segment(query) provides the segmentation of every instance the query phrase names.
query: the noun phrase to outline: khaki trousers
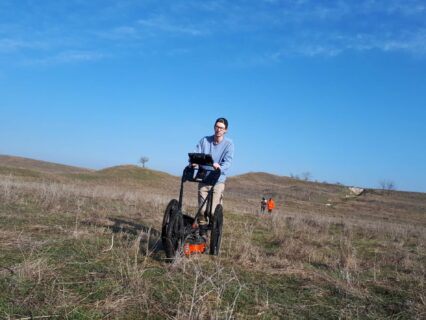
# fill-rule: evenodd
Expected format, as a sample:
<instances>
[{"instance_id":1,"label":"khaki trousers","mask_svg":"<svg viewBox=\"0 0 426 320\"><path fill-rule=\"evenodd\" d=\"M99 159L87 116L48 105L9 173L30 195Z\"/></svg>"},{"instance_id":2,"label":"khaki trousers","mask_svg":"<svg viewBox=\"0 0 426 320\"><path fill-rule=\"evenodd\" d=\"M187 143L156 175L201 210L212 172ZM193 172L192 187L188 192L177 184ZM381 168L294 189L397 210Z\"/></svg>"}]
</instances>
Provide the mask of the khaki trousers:
<instances>
[{"instance_id":1,"label":"khaki trousers","mask_svg":"<svg viewBox=\"0 0 426 320\"><path fill-rule=\"evenodd\" d=\"M222 204L223 197L223 193L225 188L225 184L223 183L218 183L214 186L209 185L201 183L199 183L198 188L198 203L200 208L206 198L211 188L213 188L212 214L214 214L215 209L218 204ZM206 216L206 211L207 201L201 209L201 211L199 221L200 224L207 221Z\"/></svg>"}]
</instances>

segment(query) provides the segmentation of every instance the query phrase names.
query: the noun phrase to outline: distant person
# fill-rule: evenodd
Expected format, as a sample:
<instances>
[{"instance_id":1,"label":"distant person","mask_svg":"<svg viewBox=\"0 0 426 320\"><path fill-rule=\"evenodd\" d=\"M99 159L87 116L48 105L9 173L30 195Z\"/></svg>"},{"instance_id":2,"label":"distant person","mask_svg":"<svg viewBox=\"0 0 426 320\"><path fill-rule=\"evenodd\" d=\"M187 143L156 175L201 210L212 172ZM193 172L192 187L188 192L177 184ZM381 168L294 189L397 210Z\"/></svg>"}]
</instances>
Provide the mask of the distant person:
<instances>
[{"instance_id":1,"label":"distant person","mask_svg":"<svg viewBox=\"0 0 426 320\"><path fill-rule=\"evenodd\" d=\"M275 207L275 203L273 199L271 198L269 198L267 202L268 213L272 213L272 211Z\"/></svg>"},{"instance_id":2,"label":"distant person","mask_svg":"<svg viewBox=\"0 0 426 320\"><path fill-rule=\"evenodd\" d=\"M261 213L265 213L266 205L267 207L267 201L264 196L263 198L262 196L261 205Z\"/></svg>"},{"instance_id":3,"label":"distant person","mask_svg":"<svg viewBox=\"0 0 426 320\"><path fill-rule=\"evenodd\" d=\"M208 194L209 190L213 187L212 209L213 213L217 205L222 203L223 194L225 187L225 182L227 173L232 163L234 152L234 146L233 141L225 137L228 129L228 122L226 118L219 118L215 121L214 128L214 134L210 136L206 136L201 139L196 146L195 152L200 153L211 154L213 161L213 168L216 170L220 170L220 176L216 184L212 186L203 183L199 183L198 188L198 201L200 208ZM198 219L198 224L203 225L207 224L206 211L206 203L200 210L200 215Z\"/></svg>"}]
</instances>

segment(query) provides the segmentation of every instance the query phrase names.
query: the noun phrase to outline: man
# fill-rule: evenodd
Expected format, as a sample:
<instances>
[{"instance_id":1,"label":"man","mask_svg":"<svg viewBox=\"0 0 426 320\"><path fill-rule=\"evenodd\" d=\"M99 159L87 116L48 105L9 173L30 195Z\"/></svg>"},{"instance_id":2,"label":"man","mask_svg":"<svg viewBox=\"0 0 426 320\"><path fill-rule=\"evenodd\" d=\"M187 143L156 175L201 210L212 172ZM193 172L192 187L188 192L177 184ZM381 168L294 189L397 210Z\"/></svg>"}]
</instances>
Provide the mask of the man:
<instances>
[{"instance_id":1,"label":"man","mask_svg":"<svg viewBox=\"0 0 426 320\"><path fill-rule=\"evenodd\" d=\"M263 198L262 196L261 205L261 213L264 213L265 211L265 209L267 205L267 201L264 196Z\"/></svg>"},{"instance_id":2,"label":"man","mask_svg":"<svg viewBox=\"0 0 426 320\"><path fill-rule=\"evenodd\" d=\"M212 186L201 183L199 183L198 190L198 201L200 207L206 198L210 189L213 187L213 193L212 206L213 214L217 205L222 203L223 194L225 186L226 175L232 163L234 152L234 145L231 139L225 138L228 128L228 121L224 118L219 118L215 121L214 128L214 135L203 137L196 146L195 152L200 153L211 154L213 161L213 168L216 170L220 170L220 176L216 184ZM199 217L198 222L201 226L207 224L206 213L206 204L203 205Z\"/></svg>"}]
</instances>

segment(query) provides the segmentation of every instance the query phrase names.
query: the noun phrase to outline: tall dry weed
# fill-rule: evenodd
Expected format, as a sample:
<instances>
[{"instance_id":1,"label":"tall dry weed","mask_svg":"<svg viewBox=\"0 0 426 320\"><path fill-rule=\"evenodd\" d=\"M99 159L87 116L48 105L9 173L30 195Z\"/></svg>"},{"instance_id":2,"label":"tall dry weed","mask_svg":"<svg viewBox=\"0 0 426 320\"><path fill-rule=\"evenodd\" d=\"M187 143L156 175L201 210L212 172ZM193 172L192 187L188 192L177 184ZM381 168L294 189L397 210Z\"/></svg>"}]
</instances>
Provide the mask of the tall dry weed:
<instances>
[{"instance_id":1,"label":"tall dry weed","mask_svg":"<svg viewBox=\"0 0 426 320\"><path fill-rule=\"evenodd\" d=\"M13 204L21 203L35 207L40 209L47 213L51 212L54 213L61 211L78 214L81 218L94 215L102 217L123 216L135 216L150 219L157 222L161 220L164 208L170 199L170 196L166 194L158 194L152 191L136 190L129 190L128 188L115 186L87 186L68 183L61 183L49 181L26 181L19 177L9 176L5 177L1 175L0 184L0 196L4 204L8 203Z\"/></svg>"},{"instance_id":2,"label":"tall dry weed","mask_svg":"<svg viewBox=\"0 0 426 320\"><path fill-rule=\"evenodd\" d=\"M262 255L259 247L253 244L253 234L255 229L255 225L248 221L244 221L239 223L233 223L226 232L222 241L222 245L221 254L245 266L258 266L262 259Z\"/></svg>"},{"instance_id":3,"label":"tall dry weed","mask_svg":"<svg viewBox=\"0 0 426 320\"><path fill-rule=\"evenodd\" d=\"M192 259L183 258L176 260L166 275L169 279L171 283L175 283L176 271L181 272L185 279L181 287L175 286L179 297L176 308L176 314L171 318L176 319L232 319L234 315L236 304L243 286L238 277L237 273L232 269L225 268L218 259L206 261L206 256L199 256ZM231 294L231 299L228 298Z\"/></svg>"}]
</instances>

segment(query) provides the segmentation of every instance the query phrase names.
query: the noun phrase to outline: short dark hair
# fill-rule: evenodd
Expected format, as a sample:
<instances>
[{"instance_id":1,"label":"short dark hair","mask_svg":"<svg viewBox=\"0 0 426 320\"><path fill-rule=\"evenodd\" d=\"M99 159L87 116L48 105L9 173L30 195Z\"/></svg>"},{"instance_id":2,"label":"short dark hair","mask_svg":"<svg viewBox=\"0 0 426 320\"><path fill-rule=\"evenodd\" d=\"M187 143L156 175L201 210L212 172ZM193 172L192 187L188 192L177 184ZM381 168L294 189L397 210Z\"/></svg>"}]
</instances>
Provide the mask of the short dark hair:
<instances>
[{"instance_id":1,"label":"short dark hair","mask_svg":"<svg viewBox=\"0 0 426 320\"><path fill-rule=\"evenodd\" d=\"M222 117L220 118L218 118L215 122L215 126L219 121L219 123L223 123L225 125L225 129L229 128L228 127L228 120L226 118Z\"/></svg>"}]
</instances>

